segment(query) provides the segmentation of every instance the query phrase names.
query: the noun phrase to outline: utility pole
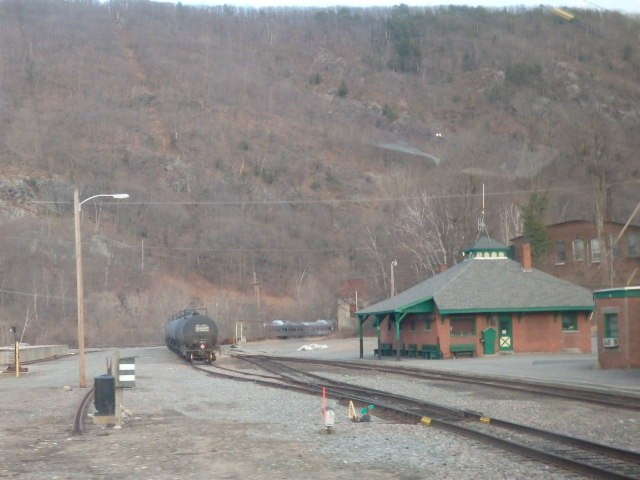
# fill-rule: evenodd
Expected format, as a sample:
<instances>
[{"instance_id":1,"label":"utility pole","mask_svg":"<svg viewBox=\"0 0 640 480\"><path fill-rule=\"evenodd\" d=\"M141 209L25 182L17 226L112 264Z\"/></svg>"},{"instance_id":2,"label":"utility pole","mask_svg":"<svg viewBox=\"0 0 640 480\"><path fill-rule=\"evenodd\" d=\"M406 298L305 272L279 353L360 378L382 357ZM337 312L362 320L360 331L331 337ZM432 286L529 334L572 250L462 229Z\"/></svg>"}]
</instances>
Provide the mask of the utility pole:
<instances>
[{"instance_id":1,"label":"utility pole","mask_svg":"<svg viewBox=\"0 0 640 480\"><path fill-rule=\"evenodd\" d=\"M13 333L14 339L14 358L15 374L16 378L20 376L20 364L19 345L20 343L17 337L17 329L14 325L8 330Z\"/></svg>"},{"instance_id":2,"label":"utility pole","mask_svg":"<svg viewBox=\"0 0 640 480\"><path fill-rule=\"evenodd\" d=\"M77 317L78 339L79 371L79 388L86 388L86 370L85 347L84 301L83 286L83 275L82 252L81 234L80 225L80 212L81 204L79 200L79 192L77 188L74 191L74 222L75 240L76 262L77 300Z\"/></svg>"},{"instance_id":3,"label":"utility pole","mask_svg":"<svg viewBox=\"0 0 640 480\"><path fill-rule=\"evenodd\" d=\"M253 283L255 291L256 297L257 310L258 320L259 322L261 319L261 311L260 290L260 282L258 282L256 273L254 270L253 275Z\"/></svg>"},{"instance_id":4,"label":"utility pole","mask_svg":"<svg viewBox=\"0 0 640 480\"><path fill-rule=\"evenodd\" d=\"M88 201L100 197L105 197L117 199L126 199L130 195L125 193L115 194L99 194L91 196L81 201L79 199L79 192L76 188L74 191L74 220L75 240L76 262L77 302L78 335L79 371L79 384L80 388L86 388L86 369L85 346L85 331L84 308L83 274L81 233L80 216L82 205Z\"/></svg>"},{"instance_id":5,"label":"utility pole","mask_svg":"<svg viewBox=\"0 0 640 480\"><path fill-rule=\"evenodd\" d=\"M391 268L390 285L391 296L392 298L395 294L395 288L394 271L394 267L397 266L397 260L394 259L391 263Z\"/></svg>"}]
</instances>

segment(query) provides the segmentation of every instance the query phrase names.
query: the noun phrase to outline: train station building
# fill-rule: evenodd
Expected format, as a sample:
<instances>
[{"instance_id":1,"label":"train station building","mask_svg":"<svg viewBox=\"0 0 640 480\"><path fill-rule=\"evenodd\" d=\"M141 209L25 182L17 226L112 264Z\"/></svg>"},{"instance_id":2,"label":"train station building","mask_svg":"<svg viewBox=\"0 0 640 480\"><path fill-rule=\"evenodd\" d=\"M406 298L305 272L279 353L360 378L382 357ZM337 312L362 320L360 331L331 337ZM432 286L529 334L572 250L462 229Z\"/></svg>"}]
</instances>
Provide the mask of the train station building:
<instances>
[{"instance_id":1,"label":"train station building","mask_svg":"<svg viewBox=\"0 0 640 480\"><path fill-rule=\"evenodd\" d=\"M379 357L385 356L435 358L455 358L462 355L479 356L501 353L553 353L566 352L591 353L591 319L594 309L594 298L590 290L532 268L530 245L523 244L523 262L519 263L510 258L511 248L484 236L465 252L466 260L394 296L355 312L359 322L361 355L365 322L372 321L378 335L378 347L374 353Z\"/></svg>"}]
</instances>

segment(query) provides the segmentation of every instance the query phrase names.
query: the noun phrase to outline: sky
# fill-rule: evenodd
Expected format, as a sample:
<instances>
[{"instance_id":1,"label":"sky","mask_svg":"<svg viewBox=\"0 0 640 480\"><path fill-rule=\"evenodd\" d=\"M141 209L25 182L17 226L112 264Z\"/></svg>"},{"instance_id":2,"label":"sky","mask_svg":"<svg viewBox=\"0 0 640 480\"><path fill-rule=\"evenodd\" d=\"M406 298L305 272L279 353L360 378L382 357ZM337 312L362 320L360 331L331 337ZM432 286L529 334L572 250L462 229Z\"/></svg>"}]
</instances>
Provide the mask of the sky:
<instances>
[{"instance_id":1,"label":"sky","mask_svg":"<svg viewBox=\"0 0 640 480\"><path fill-rule=\"evenodd\" d=\"M481 6L489 8L520 7L534 8L544 4L537 0L477 0L469 2L468 0L406 0L402 1L386 0L226 0L222 1L194 0L180 0L183 5L226 5L257 8L270 7L331 7L335 6L358 7L389 7L403 3L410 6L430 6L453 5ZM552 6L563 8L573 8L599 10L614 10L626 13L640 14L640 0L598 0L594 2L583 0L564 0Z\"/></svg>"}]
</instances>

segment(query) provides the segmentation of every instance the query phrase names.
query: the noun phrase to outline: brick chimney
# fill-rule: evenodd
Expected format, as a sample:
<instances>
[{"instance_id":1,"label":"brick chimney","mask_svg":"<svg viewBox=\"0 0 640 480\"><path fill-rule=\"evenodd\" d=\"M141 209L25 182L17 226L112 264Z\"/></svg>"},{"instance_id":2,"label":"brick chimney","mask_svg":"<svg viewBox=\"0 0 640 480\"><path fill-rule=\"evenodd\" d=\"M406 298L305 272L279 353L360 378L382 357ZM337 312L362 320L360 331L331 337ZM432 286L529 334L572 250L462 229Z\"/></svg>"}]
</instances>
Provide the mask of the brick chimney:
<instances>
[{"instance_id":1,"label":"brick chimney","mask_svg":"<svg viewBox=\"0 0 640 480\"><path fill-rule=\"evenodd\" d=\"M532 261L531 246L529 242L522 244L522 261L523 269L526 273L532 271Z\"/></svg>"}]
</instances>

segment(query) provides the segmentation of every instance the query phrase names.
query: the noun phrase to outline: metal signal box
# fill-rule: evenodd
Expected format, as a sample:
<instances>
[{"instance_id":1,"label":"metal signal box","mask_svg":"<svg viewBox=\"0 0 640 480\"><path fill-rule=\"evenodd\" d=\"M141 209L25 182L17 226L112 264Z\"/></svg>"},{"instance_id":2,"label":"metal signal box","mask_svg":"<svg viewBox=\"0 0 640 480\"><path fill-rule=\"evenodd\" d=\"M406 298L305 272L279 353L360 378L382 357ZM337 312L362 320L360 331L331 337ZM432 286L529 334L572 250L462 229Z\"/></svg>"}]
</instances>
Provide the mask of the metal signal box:
<instances>
[{"instance_id":1,"label":"metal signal box","mask_svg":"<svg viewBox=\"0 0 640 480\"><path fill-rule=\"evenodd\" d=\"M115 415L115 377L112 375L102 375L95 378L95 395L94 402L98 415Z\"/></svg>"}]
</instances>

